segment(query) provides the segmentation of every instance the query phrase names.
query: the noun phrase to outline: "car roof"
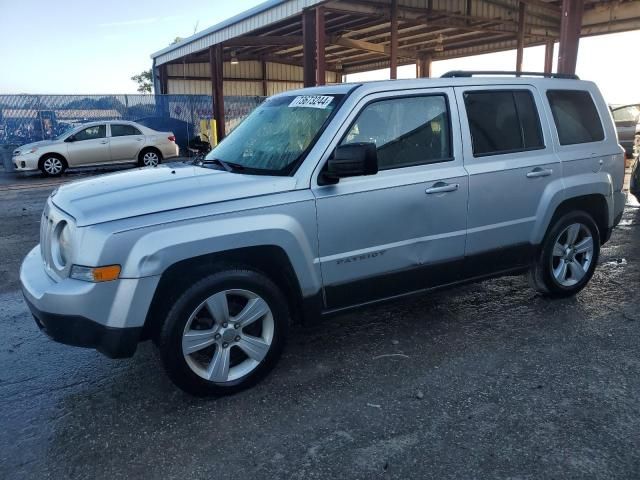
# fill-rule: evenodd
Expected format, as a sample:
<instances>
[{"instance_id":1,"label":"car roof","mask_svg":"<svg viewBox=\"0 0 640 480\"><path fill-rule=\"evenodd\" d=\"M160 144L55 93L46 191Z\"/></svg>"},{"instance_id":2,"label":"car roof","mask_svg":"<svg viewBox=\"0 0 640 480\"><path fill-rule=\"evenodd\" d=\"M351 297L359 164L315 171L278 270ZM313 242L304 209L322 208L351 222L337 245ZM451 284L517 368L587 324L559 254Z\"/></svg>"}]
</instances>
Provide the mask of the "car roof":
<instances>
[{"instance_id":1,"label":"car roof","mask_svg":"<svg viewBox=\"0 0 640 480\"><path fill-rule=\"evenodd\" d=\"M138 126L136 125L139 125L135 122L127 120L104 120L102 121L93 121L87 122L80 124L77 125L77 127L89 127L94 125L113 124L126 124Z\"/></svg>"},{"instance_id":2,"label":"car roof","mask_svg":"<svg viewBox=\"0 0 640 480\"><path fill-rule=\"evenodd\" d=\"M366 82L334 84L325 86L300 89L283 92L277 96L306 95L331 95L346 94L353 91L363 95L381 92L417 89L422 88L438 88L472 86L480 86L495 87L511 85L529 85L547 89L577 89L590 90L596 86L593 82L575 79L537 77L479 76L473 77L462 77L428 78L370 81Z\"/></svg>"}]
</instances>

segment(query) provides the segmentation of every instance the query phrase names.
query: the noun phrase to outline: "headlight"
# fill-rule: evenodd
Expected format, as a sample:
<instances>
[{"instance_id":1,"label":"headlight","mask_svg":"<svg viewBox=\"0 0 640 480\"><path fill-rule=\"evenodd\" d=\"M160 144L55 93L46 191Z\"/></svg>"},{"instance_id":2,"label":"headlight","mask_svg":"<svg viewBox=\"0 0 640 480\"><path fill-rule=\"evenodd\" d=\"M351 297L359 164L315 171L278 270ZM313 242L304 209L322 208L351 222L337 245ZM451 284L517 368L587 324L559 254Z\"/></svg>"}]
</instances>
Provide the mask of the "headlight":
<instances>
[{"instance_id":1,"label":"headlight","mask_svg":"<svg viewBox=\"0 0 640 480\"><path fill-rule=\"evenodd\" d=\"M61 221L57 225L50 239L50 248L52 260L58 270L64 269L67 265L67 262L71 260L72 246L72 227L65 221Z\"/></svg>"},{"instance_id":2,"label":"headlight","mask_svg":"<svg viewBox=\"0 0 640 480\"><path fill-rule=\"evenodd\" d=\"M36 152L38 148L37 147L33 147L25 150L19 151L18 150L18 155L24 155Z\"/></svg>"},{"instance_id":3,"label":"headlight","mask_svg":"<svg viewBox=\"0 0 640 480\"><path fill-rule=\"evenodd\" d=\"M60 265L63 267L67 265L67 263L71 258L72 249L71 240L71 229L66 221L64 226L60 232L58 238L58 254Z\"/></svg>"}]
</instances>

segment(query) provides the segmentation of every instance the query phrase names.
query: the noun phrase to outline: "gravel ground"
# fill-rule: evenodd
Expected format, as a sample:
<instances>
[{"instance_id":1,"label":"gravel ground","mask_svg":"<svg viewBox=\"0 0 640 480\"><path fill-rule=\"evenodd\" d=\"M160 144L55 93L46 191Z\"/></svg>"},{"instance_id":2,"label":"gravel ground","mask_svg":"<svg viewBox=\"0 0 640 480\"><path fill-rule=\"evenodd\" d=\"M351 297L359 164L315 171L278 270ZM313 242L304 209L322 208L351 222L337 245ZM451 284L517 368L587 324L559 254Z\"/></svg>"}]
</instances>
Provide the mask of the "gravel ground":
<instances>
[{"instance_id":1,"label":"gravel ground","mask_svg":"<svg viewBox=\"0 0 640 480\"><path fill-rule=\"evenodd\" d=\"M22 256L37 242L39 215L51 187L0 191L0 310L0 478L255 478L456 479L477 478L530 479L640 478L640 251L640 209L636 202L628 204L622 223L601 253L601 263L590 285L576 298L550 302L532 292L523 277L509 277L409 299L328 319L317 327L295 329L281 363L264 383L236 396L215 400L194 399L175 389L164 376L152 345L144 343L132 360L110 360L93 351L54 344L39 332L18 292L17 273Z\"/></svg>"}]
</instances>

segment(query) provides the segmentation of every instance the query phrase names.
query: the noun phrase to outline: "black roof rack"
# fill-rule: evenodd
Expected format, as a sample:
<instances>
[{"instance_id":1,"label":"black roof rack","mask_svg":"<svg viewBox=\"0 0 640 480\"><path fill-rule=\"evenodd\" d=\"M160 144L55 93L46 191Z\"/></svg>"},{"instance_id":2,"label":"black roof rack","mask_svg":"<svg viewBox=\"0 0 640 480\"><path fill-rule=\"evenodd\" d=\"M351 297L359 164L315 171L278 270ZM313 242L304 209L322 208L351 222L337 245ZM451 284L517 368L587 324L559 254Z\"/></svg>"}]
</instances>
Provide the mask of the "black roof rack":
<instances>
[{"instance_id":1,"label":"black roof rack","mask_svg":"<svg viewBox=\"0 0 640 480\"><path fill-rule=\"evenodd\" d=\"M456 70L454 71L450 71L442 75L441 78L465 78L472 77L476 75L517 76L515 77L528 76L533 76L549 78L580 80L578 76L574 74L553 73L533 72L500 71L470 71Z\"/></svg>"}]
</instances>

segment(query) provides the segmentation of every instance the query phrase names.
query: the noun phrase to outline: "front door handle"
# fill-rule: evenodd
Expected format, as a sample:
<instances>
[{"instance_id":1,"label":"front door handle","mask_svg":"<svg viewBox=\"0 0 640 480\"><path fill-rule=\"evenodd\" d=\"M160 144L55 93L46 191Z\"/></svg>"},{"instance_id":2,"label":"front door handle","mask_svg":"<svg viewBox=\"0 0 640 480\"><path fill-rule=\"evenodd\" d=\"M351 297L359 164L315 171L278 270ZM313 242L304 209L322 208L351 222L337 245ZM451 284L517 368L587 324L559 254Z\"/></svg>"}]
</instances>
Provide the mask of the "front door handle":
<instances>
[{"instance_id":1,"label":"front door handle","mask_svg":"<svg viewBox=\"0 0 640 480\"><path fill-rule=\"evenodd\" d=\"M99 142L102 144L106 144L109 142L106 140L104 140Z\"/></svg>"},{"instance_id":2,"label":"front door handle","mask_svg":"<svg viewBox=\"0 0 640 480\"><path fill-rule=\"evenodd\" d=\"M552 169L544 169L537 167L531 171L526 174L526 178L531 178L544 177L552 175L553 171Z\"/></svg>"},{"instance_id":3,"label":"front door handle","mask_svg":"<svg viewBox=\"0 0 640 480\"><path fill-rule=\"evenodd\" d=\"M427 194L433 194L451 192L455 191L459 188L459 184L448 184L444 182L437 182L431 187L426 189L425 192Z\"/></svg>"}]
</instances>

